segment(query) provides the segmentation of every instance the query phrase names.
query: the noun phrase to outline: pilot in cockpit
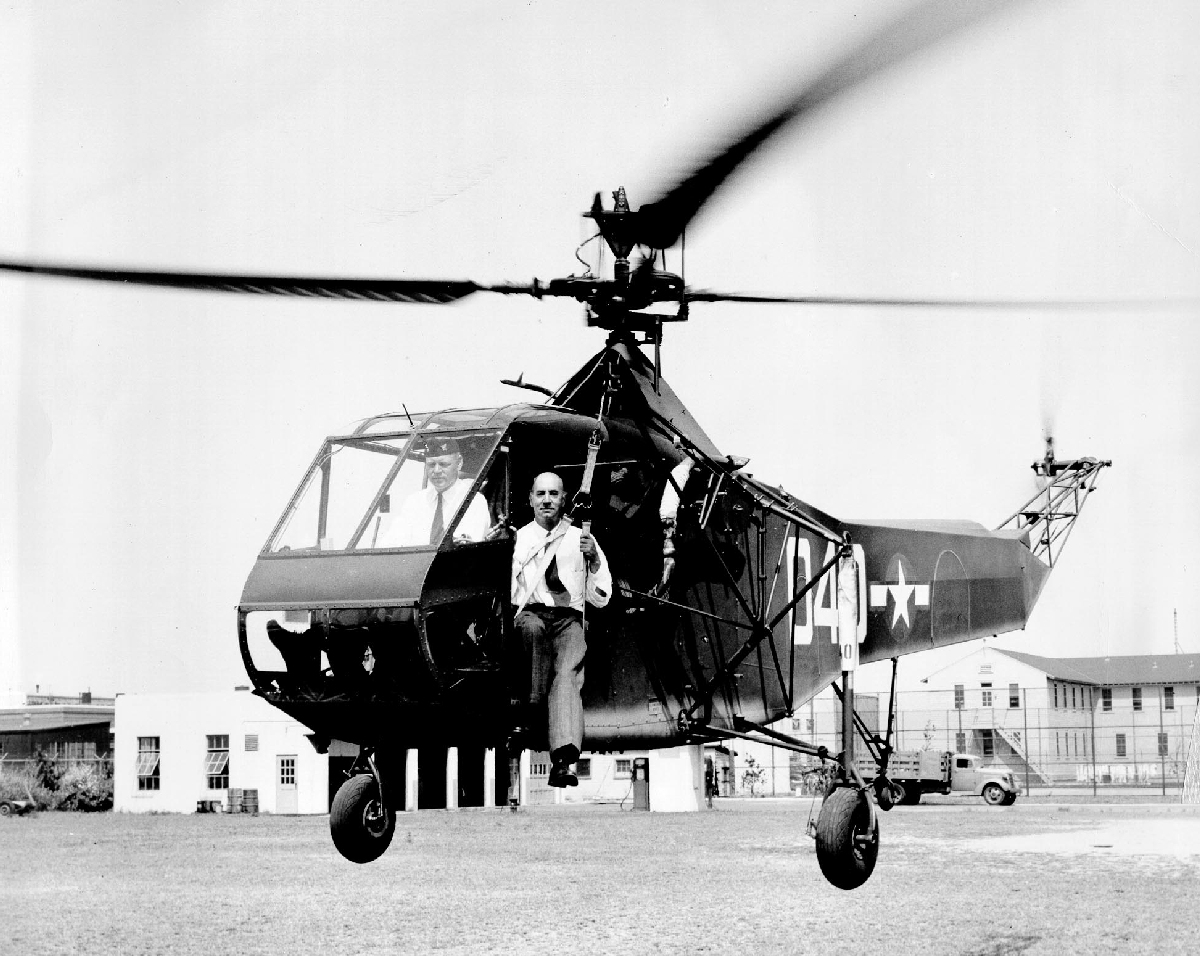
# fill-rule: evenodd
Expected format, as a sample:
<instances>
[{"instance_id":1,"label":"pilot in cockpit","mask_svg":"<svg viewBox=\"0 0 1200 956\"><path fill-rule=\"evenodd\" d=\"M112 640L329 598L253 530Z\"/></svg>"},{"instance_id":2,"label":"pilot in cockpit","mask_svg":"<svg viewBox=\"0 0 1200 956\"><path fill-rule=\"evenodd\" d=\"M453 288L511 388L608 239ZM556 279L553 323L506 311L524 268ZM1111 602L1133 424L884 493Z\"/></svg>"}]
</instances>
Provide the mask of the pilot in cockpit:
<instances>
[{"instance_id":1,"label":"pilot in cockpit","mask_svg":"<svg viewBox=\"0 0 1200 956\"><path fill-rule=\"evenodd\" d=\"M425 482L423 487L407 496L383 540L376 541L375 547L401 547L438 543L472 487L473 480L460 477L463 457L455 438L431 436L424 441ZM455 544L483 541L488 537L491 524L487 502L480 493L471 496L468 508L454 531Z\"/></svg>"}]
</instances>

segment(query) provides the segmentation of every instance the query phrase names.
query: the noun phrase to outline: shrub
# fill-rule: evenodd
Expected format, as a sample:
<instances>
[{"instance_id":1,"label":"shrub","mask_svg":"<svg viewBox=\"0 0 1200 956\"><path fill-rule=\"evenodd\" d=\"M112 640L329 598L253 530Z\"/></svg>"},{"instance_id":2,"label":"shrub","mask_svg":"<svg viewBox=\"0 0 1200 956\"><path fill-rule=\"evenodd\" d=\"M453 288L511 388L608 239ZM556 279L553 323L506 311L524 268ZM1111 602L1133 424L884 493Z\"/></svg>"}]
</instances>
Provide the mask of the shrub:
<instances>
[{"instance_id":1,"label":"shrub","mask_svg":"<svg viewBox=\"0 0 1200 956\"><path fill-rule=\"evenodd\" d=\"M0 798L7 799L32 800L38 810L49 809L55 805L56 799L55 794L40 783L35 769L22 767L18 768L0 766Z\"/></svg>"},{"instance_id":2,"label":"shrub","mask_svg":"<svg viewBox=\"0 0 1200 956\"><path fill-rule=\"evenodd\" d=\"M98 811L111 810L113 805L113 783L111 775L97 764L81 764L70 765L60 776L55 797L55 808L61 810Z\"/></svg>"}]
</instances>

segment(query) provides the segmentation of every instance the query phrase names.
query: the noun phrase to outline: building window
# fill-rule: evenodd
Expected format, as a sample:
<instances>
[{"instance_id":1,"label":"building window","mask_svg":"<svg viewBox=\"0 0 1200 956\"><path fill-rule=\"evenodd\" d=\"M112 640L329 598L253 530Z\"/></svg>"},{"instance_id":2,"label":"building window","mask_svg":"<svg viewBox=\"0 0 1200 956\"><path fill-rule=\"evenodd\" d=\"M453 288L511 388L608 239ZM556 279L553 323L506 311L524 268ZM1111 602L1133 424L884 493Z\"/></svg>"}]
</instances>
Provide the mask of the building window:
<instances>
[{"instance_id":1,"label":"building window","mask_svg":"<svg viewBox=\"0 0 1200 956\"><path fill-rule=\"evenodd\" d=\"M1058 690L1058 685L1056 681L1053 686L1054 690L1054 706L1056 709L1059 705Z\"/></svg>"},{"instance_id":2,"label":"building window","mask_svg":"<svg viewBox=\"0 0 1200 956\"><path fill-rule=\"evenodd\" d=\"M1163 705L1165 710L1174 710L1175 700L1174 690L1173 686L1167 686L1163 688Z\"/></svg>"},{"instance_id":3,"label":"building window","mask_svg":"<svg viewBox=\"0 0 1200 956\"><path fill-rule=\"evenodd\" d=\"M280 756L279 761L279 783L283 786L296 786L296 756Z\"/></svg>"},{"instance_id":4,"label":"building window","mask_svg":"<svg viewBox=\"0 0 1200 956\"><path fill-rule=\"evenodd\" d=\"M576 774L581 779L590 779L591 775L591 758L579 758L576 762Z\"/></svg>"},{"instance_id":5,"label":"building window","mask_svg":"<svg viewBox=\"0 0 1200 956\"><path fill-rule=\"evenodd\" d=\"M1055 734L1056 756L1061 756L1060 736L1058 731L1056 731Z\"/></svg>"},{"instance_id":6,"label":"building window","mask_svg":"<svg viewBox=\"0 0 1200 956\"><path fill-rule=\"evenodd\" d=\"M246 734L244 740L244 748L245 752L257 752L259 748L259 736L256 734Z\"/></svg>"},{"instance_id":7,"label":"building window","mask_svg":"<svg viewBox=\"0 0 1200 956\"><path fill-rule=\"evenodd\" d=\"M629 779L631 775L631 770L632 760L619 758L615 760L614 779Z\"/></svg>"},{"instance_id":8,"label":"building window","mask_svg":"<svg viewBox=\"0 0 1200 956\"><path fill-rule=\"evenodd\" d=\"M1122 733L1118 733L1116 736L1116 757L1126 757L1126 735Z\"/></svg>"},{"instance_id":9,"label":"building window","mask_svg":"<svg viewBox=\"0 0 1200 956\"><path fill-rule=\"evenodd\" d=\"M981 706L987 708L992 707L992 698L993 700L992 685L989 681L981 684L982 696Z\"/></svg>"},{"instance_id":10,"label":"building window","mask_svg":"<svg viewBox=\"0 0 1200 956\"><path fill-rule=\"evenodd\" d=\"M982 754L985 758L994 756L994 739L992 730L987 729L980 731L982 748Z\"/></svg>"},{"instance_id":11,"label":"building window","mask_svg":"<svg viewBox=\"0 0 1200 956\"><path fill-rule=\"evenodd\" d=\"M96 758L96 744L92 741L54 741L49 746L49 755L60 760L84 760Z\"/></svg>"},{"instance_id":12,"label":"building window","mask_svg":"<svg viewBox=\"0 0 1200 956\"><path fill-rule=\"evenodd\" d=\"M1142 711L1142 687L1131 687L1132 705L1132 709L1135 711Z\"/></svg>"},{"instance_id":13,"label":"building window","mask_svg":"<svg viewBox=\"0 0 1200 956\"><path fill-rule=\"evenodd\" d=\"M1107 687L1101 689L1102 705L1102 710L1105 712L1112 712L1112 689Z\"/></svg>"},{"instance_id":14,"label":"building window","mask_svg":"<svg viewBox=\"0 0 1200 956\"><path fill-rule=\"evenodd\" d=\"M1076 701L1076 687L1072 684L1071 691L1071 707L1074 708L1077 706Z\"/></svg>"},{"instance_id":15,"label":"building window","mask_svg":"<svg viewBox=\"0 0 1200 956\"><path fill-rule=\"evenodd\" d=\"M138 755L136 769L139 791L160 791L160 737L138 737Z\"/></svg>"},{"instance_id":16,"label":"building window","mask_svg":"<svg viewBox=\"0 0 1200 956\"><path fill-rule=\"evenodd\" d=\"M954 709L964 709L965 703L965 692L964 685L960 684L956 684L954 687Z\"/></svg>"},{"instance_id":17,"label":"building window","mask_svg":"<svg viewBox=\"0 0 1200 956\"><path fill-rule=\"evenodd\" d=\"M955 739L955 744L956 752L962 753L966 751L966 736L965 732L956 732Z\"/></svg>"},{"instance_id":18,"label":"building window","mask_svg":"<svg viewBox=\"0 0 1200 956\"><path fill-rule=\"evenodd\" d=\"M1020 708L1020 698L1019 685L1015 683L1011 683L1009 686L1009 708Z\"/></svg>"},{"instance_id":19,"label":"building window","mask_svg":"<svg viewBox=\"0 0 1200 956\"><path fill-rule=\"evenodd\" d=\"M1165 732L1161 732L1157 734L1158 752L1158 756L1163 757L1168 756L1169 752L1168 747L1168 734Z\"/></svg>"},{"instance_id":20,"label":"building window","mask_svg":"<svg viewBox=\"0 0 1200 956\"><path fill-rule=\"evenodd\" d=\"M205 773L207 780L207 788L211 790L223 790L229 788L229 735L207 735L207 755L205 769Z\"/></svg>"}]
</instances>

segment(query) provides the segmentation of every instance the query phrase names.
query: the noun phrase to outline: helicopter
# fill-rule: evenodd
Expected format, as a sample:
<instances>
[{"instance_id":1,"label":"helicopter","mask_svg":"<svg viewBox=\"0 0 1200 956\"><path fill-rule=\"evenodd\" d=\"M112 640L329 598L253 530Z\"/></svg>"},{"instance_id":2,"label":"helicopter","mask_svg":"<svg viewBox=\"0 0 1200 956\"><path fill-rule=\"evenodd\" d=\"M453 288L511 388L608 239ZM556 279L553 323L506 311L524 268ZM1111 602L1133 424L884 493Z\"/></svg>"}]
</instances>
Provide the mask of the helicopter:
<instances>
[{"instance_id":1,"label":"helicopter","mask_svg":"<svg viewBox=\"0 0 1200 956\"><path fill-rule=\"evenodd\" d=\"M850 889L869 878L878 852L879 809L893 797L886 778L887 740L867 734L853 712L852 676L857 662L881 660L1022 627L1106 461L1042 459L1046 486L996 531L968 523L843 522L746 473L743 462L720 451L661 376L664 327L687 320L692 304L710 302L831 304L870 300L741 295L693 290L658 260L730 174L777 131L887 66L976 22L986 5L926 4L856 49L654 202L633 210L619 188L609 208L598 195L587 213L615 258L612 277L573 276L541 282L495 285L439 280L349 280L93 269L13 261L0 263L8 271L217 291L447 303L480 293L574 298L583 304L590 324L608 333L603 348L543 403L379 416L323 443L250 572L238 609L238 643L256 692L324 738L351 741L362 748L353 773L335 799L334 843L351 860L376 859L390 843L400 794L395 769L403 750L426 745L537 746L537 728L514 744L512 730L524 720L511 695L509 576L512 528L529 519L524 495L535 474L551 468L563 475L576 500L575 520L592 521L622 583L613 607L591 621L587 687L588 745L597 751L750 737L823 759L837 756L768 726L836 680L842 696L845 750L817 827L818 862L832 883ZM396 504L424 481L423 439L453 437L500 533L487 541L456 542L457 514L437 542L392 547L377 544ZM856 734L878 755L881 771L870 796L850 761ZM677 501L673 529L663 524L662 504Z\"/></svg>"}]
</instances>

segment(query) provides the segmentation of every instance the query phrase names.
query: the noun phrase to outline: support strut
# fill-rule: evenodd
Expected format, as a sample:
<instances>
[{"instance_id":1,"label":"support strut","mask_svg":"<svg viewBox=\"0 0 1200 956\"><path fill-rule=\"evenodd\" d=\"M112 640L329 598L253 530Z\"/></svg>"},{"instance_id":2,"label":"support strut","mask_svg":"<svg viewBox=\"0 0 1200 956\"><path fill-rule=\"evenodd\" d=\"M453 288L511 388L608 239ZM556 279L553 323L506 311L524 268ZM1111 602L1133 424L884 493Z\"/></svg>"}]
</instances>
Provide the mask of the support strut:
<instances>
[{"instance_id":1,"label":"support strut","mask_svg":"<svg viewBox=\"0 0 1200 956\"><path fill-rule=\"evenodd\" d=\"M698 711L708 708L718 687L732 678L737 669L752 652L767 638L771 636L775 627L788 615L837 563L843 552L839 550L821 569L818 573L797 592L789 603L768 622L754 622L752 633L715 674L707 680L690 707L681 711L677 719L680 730L687 733L693 729Z\"/></svg>"}]
</instances>

